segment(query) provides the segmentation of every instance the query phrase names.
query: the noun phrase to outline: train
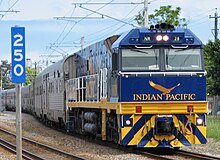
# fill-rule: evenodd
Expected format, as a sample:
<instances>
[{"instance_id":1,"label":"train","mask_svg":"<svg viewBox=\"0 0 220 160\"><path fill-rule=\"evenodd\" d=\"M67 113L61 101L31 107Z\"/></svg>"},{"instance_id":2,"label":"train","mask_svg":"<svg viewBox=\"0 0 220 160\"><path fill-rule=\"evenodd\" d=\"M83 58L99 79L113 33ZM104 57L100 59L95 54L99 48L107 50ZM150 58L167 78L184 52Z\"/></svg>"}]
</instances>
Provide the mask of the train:
<instances>
[{"instance_id":1,"label":"train","mask_svg":"<svg viewBox=\"0 0 220 160\"><path fill-rule=\"evenodd\" d=\"M193 144L206 144L206 140L208 103L206 99L206 72L204 66L204 59L203 50L204 46L199 38L189 28L177 28L164 22L148 28L134 28L121 34L110 36L104 39L74 53L51 65L37 75L32 84L22 87L22 94L21 99L22 107L22 111L30 113L46 123L62 127L68 132L91 136L104 141L111 141L123 146L129 146L139 148L173 148L177 149L184 146L190 146ZM15 110L15 89L1 90L1 96L2 106L9 110Z\"/></svg>"}]
</instances>

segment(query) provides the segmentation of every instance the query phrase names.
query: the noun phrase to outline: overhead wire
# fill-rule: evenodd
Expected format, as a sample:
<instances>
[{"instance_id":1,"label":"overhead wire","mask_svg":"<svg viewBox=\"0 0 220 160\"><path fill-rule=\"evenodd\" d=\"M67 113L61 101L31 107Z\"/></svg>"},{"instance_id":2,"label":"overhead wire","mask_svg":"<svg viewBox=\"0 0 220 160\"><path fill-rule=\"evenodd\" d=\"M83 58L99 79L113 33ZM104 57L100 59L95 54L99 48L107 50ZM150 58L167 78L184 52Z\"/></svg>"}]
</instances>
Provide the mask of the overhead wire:
<instances>
[{"instance_id":1,"label":"overhead wire","mask_svg":"<svg viewBox=\"0 0 220 160\"><path fill-rule=\"evenodd\" d=\"M82 21L91 15L95 13L91 13L82 18L78 21L76 21L76 22L63 37L61 41L59 41L56 47L56 48L60 46L61 44L66 38L70 33L75 26ZM106 28L91 34L86 36L83 36L87 38L101 32L110 28L112 28L111 26ZM113 33L119 29L120 29L126 25L127 24L124 24L118 27L118 28L114 30L109 32L110 33L104 33L106 34L101 37L103 37L111 33ZM96 10L94 11L98 11L100 10L106 6L110 4L111 4L111 2L115 1L113 0L112 0ZM149 4L153 2L157 1L159 0L153 0L149 1ZM115 25L113 26L115 26L123 22L119 22ZM93 0L90 0L85 3L87 3ZM58 39L59 40L61 36L59 36ZM131 12L136 8L137 7L135 7ZM129 22L131 21L133 20L129 20ZM130 13L129 11L128 16ZM127 17L126 15L125 17Z\"/></svg>"},{"instance_id":2,"label":"overhead wire","mask_svg":"<svg viewBox=\"0 0 220 160\"><path fill-rule=\"evenodd\" d=\"M110 28L114 27L122 22L117 22L117 23L108 27L93 33L83 37L85 37L85 39L96 34L104 31L109 29ZM109 34L112 33L113 33L119 29L120 29L126 25L127 24L124 24L122 25L113 31L109 32L111 33L106 34L103 36L101 37L104 37ZM122 19L125 19L129 14L137 8L140 4L139 4L135 7L133 7L135 8L131 10L128 14L128 15L127 15ZM149 4L153 2L157 1L159 0L151 0L153 1L149 1ZM141 12L145 9L144 8L139 11L137 13ZM93 40L93 41L97 40L97 38ZM131 21L133 20L129 20L129 22ZM100 38L99 35L98 37Z\"/></svg>"},{"instance_id":3,"label":"overhead wire","mask_svg":"<svg viewBox=\"0 0 220 160\"><path fill-rule=\"evenodd\" d=\"M122 25L113 30L112 29L114 27L122 23L120 22L115 23L117 24L112 25L109 27L107 27L107 29L111 28L111 30L110 32L106 33L103 35L101 36L104 37L105 37L109 35L114 33L126 25L127 24L122 24ZM124 22L126 18L136 9L139 5L136 6L123 18ZM126 21L130 22L134 19L133 18L132 16L131 18ZM90 41L95 41L101 38L100 36L96 36L100 38L97 39L97 38ZM84 37L87 38L91 36L89 35L87 36ZM102 30L101 31L107 30L106 29L106 28ZM143 10L142 8L141 10Z\"/></svg>"},{"instance_id":4,"label":"overhead wire","mask_svg":"<svg viewBox=\"0 0 220 160\"><path fill-rule=\"evenodd\" d=\"M96 37L99 37L98 39L100 39L100 36L98 35L101 35L97 33L101 33L109 29L113 30L112 29L112 28L117 26L117 25L121 24L121 22L117 22L115 23L114 24L110 26L100 30L84 36L86 40L87 39L89 38L87 37L93 37L91 36L96 35ZM127 16L128 17L140 4L137 4L126 16L121 20L126 21ZM98 38L94 38L96 39L91 40L90 41L85 43L86 44L88 44L92 41L98 40L97 39ZM116 30L121 28L125 26L127 24L123 24L123 25L117 28ZM130 19L128 20L127 21L131 22L133 20L133 16L130 21ZM104 36L102 34L102 37L105 37L107 35L106 32ZM145 10L143 9L145 8L143 8L139 11L138 12ZM116 31L112 32L114 31L109 31L114 33ZM79 41L77 40L72 40L75 41Z\"/></svg>"},{"instance_id":5,"label":"overhead wire","mask_svg":"<svg viewBox=\"0 0 220 160\"><path fill-rule=\"evenodd\" d=\"M53 47L53 50L51 54L53 54L59 46L66 38L70 33L72 30L76 25L77 24L84 20L85 19L87 19L85 18L95 13L91 13L87 15L76 22L69 30L65 35L60 42L59 41L56 48L55 46L55 50ZM111 0L111 1L101 7L96 10L97 11L101 10L103 8L108 5L115 0ZM57 37L60 38L60 37L61 36ZM58 39L57 40L58 42Z\"/></svg>"},{"instance_id":6,"label":"overhead wire","mask_svg":"<svg viewBox=\"0 0 220 160\"><path fill-rule=\"evenodd\" d=\"M18 0L17 0L10 6L12 7L9 7L7 11L3 14L2 15L1 19L0 17L0 22L8 12L20 1Z\"/></svg>"},{"instance_id":7,"label":"overhead wire","mask_svg":"<svg viewBox=\"0 0 220 160\"><path fill-rule=\"evenodd\" d=\"M204 23L208 21L209 21L209 19L208 15L204 15L204 13L202 13L200 14L192 17L202 17L198 19L193 21L194 22L189 23L188 26L189 27L193 27ZM206 11L206 14L209 12L213 11L215 9L211 9L211 10Z\"/></svg>"}]
</instances>

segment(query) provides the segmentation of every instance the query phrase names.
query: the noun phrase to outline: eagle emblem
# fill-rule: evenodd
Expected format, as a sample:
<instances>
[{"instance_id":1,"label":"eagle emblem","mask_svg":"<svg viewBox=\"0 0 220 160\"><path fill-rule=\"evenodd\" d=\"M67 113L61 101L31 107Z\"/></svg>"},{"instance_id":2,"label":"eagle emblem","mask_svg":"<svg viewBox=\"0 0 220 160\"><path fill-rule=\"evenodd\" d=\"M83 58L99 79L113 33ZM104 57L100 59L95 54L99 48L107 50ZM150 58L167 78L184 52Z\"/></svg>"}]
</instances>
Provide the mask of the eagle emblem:
<instances>
[{"instance_id":1,"label":"eagle emblem","mask_svg":"<svg viewBox=\"0 0 220 160\"><path fill-rule=\"evenodd\" d=\"M171 88L166 88L158 84L156 84L152 81L149 81L150 86L151 86L156 89L162 92L163 94L164 95L169 93L177 87L180 86L180 83Z\"/></svg>"}]
</instances>

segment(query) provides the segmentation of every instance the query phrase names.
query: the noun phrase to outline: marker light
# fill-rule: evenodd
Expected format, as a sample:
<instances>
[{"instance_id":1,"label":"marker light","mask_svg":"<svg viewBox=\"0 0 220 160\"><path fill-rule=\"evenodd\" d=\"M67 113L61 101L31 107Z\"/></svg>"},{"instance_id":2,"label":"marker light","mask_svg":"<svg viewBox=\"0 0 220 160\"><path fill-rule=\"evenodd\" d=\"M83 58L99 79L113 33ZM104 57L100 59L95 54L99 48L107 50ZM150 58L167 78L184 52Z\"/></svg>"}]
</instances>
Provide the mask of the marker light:
<instances>
[{"instance_id":1,"label":"marker light","mask_svg":"<svg viewBox=\"0 0 220 160\"><path fill-rule=\"evenodd\" d=\"M202 125L203 123L203 119L199 118L197 118L196 122L197 120L197 125Z\"/></svg>"},{"instance_id":2,"label":"marker light","mask_svg":"<svg viewBox=\"0 0 220 160\"><path fill-rule=\"evenodd\" d=\"M163 41L168 41L169 39L170 38L166 35L163 36Z\"/></svg>"},{"instance_id":3,"label":"marker light","mask_svg":"<svg viewBox=\"0 0 220 160\"><path fill-rule=\"evenodd\" d=\"M136 113L141 113L142 111L142 106L136 106Z\"/></svg>"},{"instance_id":4,"label":"marker light","mask_svg":"<svg viewBox=\"0 0 220 160\"><path fill-rule=\"evenodd\" d=\"M163 39L162 35L157 35L156 38L157 41L161 41Z\"/></svg>"},{"instance_id":5,"label":"marker light","mask_svg":"<svg viewBox=\"0 0 220 160\"><path fill-rule=\"evenodd\" d=\"M187 111L189 112L193 112L194 107L192 105L188 105L190 106L187 106Z\"/></svg>"}]
</instances>

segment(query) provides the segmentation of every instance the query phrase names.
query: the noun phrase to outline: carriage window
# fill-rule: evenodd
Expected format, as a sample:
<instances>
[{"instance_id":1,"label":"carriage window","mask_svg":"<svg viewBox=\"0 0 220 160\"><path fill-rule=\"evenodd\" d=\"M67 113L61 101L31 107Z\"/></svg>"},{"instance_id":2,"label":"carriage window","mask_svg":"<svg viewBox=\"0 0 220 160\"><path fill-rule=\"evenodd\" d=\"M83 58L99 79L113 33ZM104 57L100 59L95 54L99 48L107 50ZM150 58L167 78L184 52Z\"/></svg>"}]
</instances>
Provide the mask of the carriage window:
<instances>
[{"instance_id":1,"label":"carriage window","mask_svg":"<svg viewBox=\"0 0 220 160\"><path fill-rule=\"evenodd\" d=\"M199 49L165 49L166 65L166 70L200 70L202 69L201 60L201 50Z\"/></svg>"},{"instance_id":2,"label":"carriage window","mask_svg":"<svg viewBox=\"0 0 220 160\"><path fill-rule=\"evenodd\" d=\"M125 71L134 71L151 70L159 70L159 49L123 49L122 52L122 70Z\"/></svg>"}]
</instances>

